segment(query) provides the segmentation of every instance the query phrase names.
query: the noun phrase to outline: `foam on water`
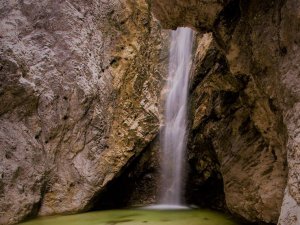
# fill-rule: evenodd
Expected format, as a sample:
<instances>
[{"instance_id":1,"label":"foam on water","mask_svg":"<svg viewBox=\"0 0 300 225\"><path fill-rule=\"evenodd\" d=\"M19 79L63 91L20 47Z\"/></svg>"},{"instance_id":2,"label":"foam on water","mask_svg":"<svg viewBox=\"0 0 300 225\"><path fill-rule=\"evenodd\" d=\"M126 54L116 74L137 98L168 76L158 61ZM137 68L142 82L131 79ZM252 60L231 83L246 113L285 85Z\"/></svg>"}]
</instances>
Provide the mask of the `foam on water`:
<instances>
[{"instance_id":1,"label":"foam on water","mask_svg":"<svg viewBox=\"0 0 300 225\"><path fill-rule=\"evenodd\" d=\"M153 205L142 208L143 209L158 210L186 210L191 208L188 207L183 205L179 205L169 204L171 205L165 204L164 205L162 204L158 205Z\"/></svg>"}]
</instances>

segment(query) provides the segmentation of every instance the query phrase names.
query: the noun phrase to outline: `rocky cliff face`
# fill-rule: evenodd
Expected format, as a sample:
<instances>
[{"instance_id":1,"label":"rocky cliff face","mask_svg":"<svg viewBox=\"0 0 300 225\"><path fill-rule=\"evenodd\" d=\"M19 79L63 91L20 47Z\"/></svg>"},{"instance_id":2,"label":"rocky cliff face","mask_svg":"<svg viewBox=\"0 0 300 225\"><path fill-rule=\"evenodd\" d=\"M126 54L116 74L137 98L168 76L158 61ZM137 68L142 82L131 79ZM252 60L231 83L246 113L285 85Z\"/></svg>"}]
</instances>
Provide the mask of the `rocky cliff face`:
<instances>
[{"instance_id":1,"label":"rocky cliff face","mask_svg":"<svg viewBox=\"0 0 300 225\"><path fill-rule=\"evenodd\" d=\"M148 4L144 1L96 1L92 0L64 1L51 0L35 1L1 1L0 6L1 17L0 28L1 53L0 66L0 153L1 157L0 172L0 224L10 224L37 214L44 215L85 211L91 207L96 198L112 179L120 175L130 162L138 156L158 132L159 122L158 106L164 73L162 65L167 57L161 51L163 38L157 22L152 18Z\"/></svg>"},{"instance_id":2,"label":"rocky cliff face","mask_svg":"<svg viewBox=\"0 0 300 225\"><path fill-rule=\"evenodd\" d=\"M279 214L284 186L286 182L286 164L284 130L282 130L282 120L276 109L275 111L268 99L255 84L251 76L239 74L235 75L230 72L224 55L219 50L210 35L204 35L200 42L203 43L203 39L209 42L208 52L200 45L198 49L199 57L195 74L195 78L199 83L195 82L191 100L192 126L190 154L198 155L198 174L202 174L203 183L213 177L217 183L221 173L223 179L226 205L231 212L253 222L263 221L268 222L276 222ZM216 155L216 159L211 157Z\"/></svg>"},{"instance_id":3,"label":"rocky cliff face","mask_svg":"<svg viewBox=\"0 0 300 225\"><path fill-rule=\"evenodd\" d=\"M152 203L156 198L157 162L155 158L158 146L156 138L159 128L160 93L165 77L168 52L167 34L162 31L159 22L165 28L173 29L179 26L188 26L198 31L190 86L190 129L188 154L189 176L187 188L187 196L190 203L228 209L232 213L249 221L256 222L276 223L280 214L279 225L296 225L300 222L299 211L300 200L299 183L299 122L300 82L299 78L300 3L296 0L247 1L237 0L167 0L135 1L131 0L111 1L82 0L70 1L44 0L39 2L30 0L18 1L3 0L0 6L0 224L11 224L32 216L86 211L90 208ZM160 21L152 18L151 10ZM120 185L127 188L120 193Z\"/></svg>"},{"instance_id":4,"label":"rocky cliff face","mask_svg":"<svg viewBox=\"0 0 300 225\"><path fill-rule=\"evenodd\" d=\"M251 221L277 222L281 209L280 224L296 224L300 221L298 217L299 205L298 157L299 146L297 122L300 117L298 107L300 99L299 94L298 64L299 4L296 0L276 1L260 1L256 0L246 1L233 0L229 1L180 1L172 2L167 0L159 1L154 0L153 12L166 28L173 28L179 26L189 26L201 32L211 32L211 40L208 39L209 34L205 34L200 42L196 60L196 64L191 91L191 111L190 166L199 170L198 180L199 184L211 178L216 182L220 181L219 173L223 175L226 204L230 211ZM281 206L285 186L286 188L284 201ZM215 156L218 161L212 160ZM286 186L287 172L288 181Z\"/></svg>"}]
</instances>

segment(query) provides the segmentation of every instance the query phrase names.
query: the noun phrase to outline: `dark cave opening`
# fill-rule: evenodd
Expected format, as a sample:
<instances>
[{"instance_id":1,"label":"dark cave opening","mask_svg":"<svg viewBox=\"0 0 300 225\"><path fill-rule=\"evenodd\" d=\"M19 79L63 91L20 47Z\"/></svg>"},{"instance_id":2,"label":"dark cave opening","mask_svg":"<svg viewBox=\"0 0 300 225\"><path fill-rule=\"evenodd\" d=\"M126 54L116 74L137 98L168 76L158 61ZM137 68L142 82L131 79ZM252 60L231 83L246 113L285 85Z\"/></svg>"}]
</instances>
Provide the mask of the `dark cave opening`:
<instances>
[{"instance_id":1,"label":"dark cave opening","mask_svg":"<svg viewBox=\"0 0 300 225\"><path fill-rule=\"evenodd\" d=\"M137 158L131 162L129 166L123 170L119 177L110 182L107 186L95 199L91 211L98 210L115 209L135 207L141 207L157 203L158 199L160 173L159 164L159 140L158 136L153 142L149 144ZM217 163L216 155L208 155L207 152L203 155L192 155L189 150L188 154L186 167L185 192L185 203L192 207L207 208L222 211L226 208L225 205L222 176L215 166L210 172L209 177L207 177L207 168L200 173L196 165L206 160L206 164L211 166L213 161Z\"/></svg>"},{"instance_id":2,"label":"dark cave opening","mask_svg":"<svg viewBox=\"0 0 300 225\"><path fill-rule=\"evenodd\" d=\"M134 207L138 207L147 205L152 204L156 202L157 183L159 178L158 169L159 166L158 161L157 154L159 147L159 141L157 136L130 164L129 166L124 169L118 177L109 183L106 187L97 197L94 201L93 207L90 210L116 209Z\"/></svg>"}]
</instances>

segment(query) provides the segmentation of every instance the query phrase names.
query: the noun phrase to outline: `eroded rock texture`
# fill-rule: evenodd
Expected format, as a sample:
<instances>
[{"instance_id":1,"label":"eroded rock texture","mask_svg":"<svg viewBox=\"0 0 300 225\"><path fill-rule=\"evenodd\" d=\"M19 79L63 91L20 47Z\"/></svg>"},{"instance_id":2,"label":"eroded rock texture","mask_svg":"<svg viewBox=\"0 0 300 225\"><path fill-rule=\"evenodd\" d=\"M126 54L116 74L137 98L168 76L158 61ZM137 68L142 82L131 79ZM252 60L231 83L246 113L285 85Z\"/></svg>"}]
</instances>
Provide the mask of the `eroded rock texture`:
<instances>
[{"instance_id":1,"label":"eroded rock texture","mask_svg":"<svg viewBox=\"0 0 300 225\"><path fill-rule=\"evenodd\" d=\"M226 205L231 212L250 221L276 222L279 214L282 198L282 192L286 179L284 134L281 130L281 118L270 104L269 99L257 87L254 80L251 76L239 74L235 75L230 72L224 55L218 49L218 48L211 38L210 46L204 57L200 54L196 56L203 62L196 64L201 68L196 68L195 78L199 83L194 84L191 99L192 137L191 150L192 154L201 155L198 159L198 172L202 175L203 183L214 178L217 185L221 173L223 179ZM201 44L198 53L206 52ZM204 35L203 39L209 39L210 35Z\"/></svg>"},{"instance_id":2,"label":"eroded rock texture","mask_svg":"<svg viewBox=\"0 0 300 225\"><path fill-rule=\"evenodd\" d=\"M95 199L108 183L120 174L124 169L157 135L159 124L159 116L158 107L163 76L161 72L166 56L160 52L162 39L158 23L152 18L147 1L96 1L92 0L60 1L54 0L32 1L5 1L0 2L0 38L1 42L0 77L0 153L1 157L0 172L0 224L14 223L36 214L45 215L61 213L73 213L87 210L91 207Z\"/></svg>"},{"instance_id":3,"label":"eroded rock texture","mask_svg":"<svg viewBox=\"0 0 300 225\"><path fill-rule=\"evenodd\" d=\"M157 161L153 158L157 149L154 139L158 134L160 93L164 78L168 56L166 36L160 29L159 23L151 16L150 9L165 28L188 26L198 31L191 81L190 98L190 130L188 156L189 173L187 189L190 203L225 208L248 221L277 223L281 207L280 225L297 225L300 220L299 156L300 86L299 74L300 6L298 0L217 0L165 0L137 1L131 0L109 1L84 0L68 1L49 0L37 1L28 0L20 1L2 0L0 7L0 224L10 224L38 214L43 215L82 212L95 206L134 204L151 203L155 201L155 185L148 189L157 179ZM119 192L119 185L129 188L116 199L113 192ZM146 153L140 158L143 149Z\"/></svg>"},{"instance_id":4,"label":"eroded rock texture","mask_svg":"<svg viewBox=\"0 0 300 225\"><path fill-rule=\"evenodd\" d=\"M284 111L284 120L287 126L288 134L288 142L287 140L289 174L287 187L285 191L284 201L279 222L280 225L292 225L300 223L300 172L299 168L300 156L299 154L300 150L300 132L299 128L300 124L300 81L299 77L300 71L299 67L300 57L299 41L300 35L300 1L288 0L283 5L281 11L281 18L279 26L280 30L281 52L282 58L279 63L280 81L283 87L283 92L280 93L283 99Z\"/></svg>"},{"instance_id":5,"label":"eroded rock texture","mask_svg":"<svg viewBox=\"0 0 300 225\"><path fill-rule=\"evenodd\" d=\"M171 6L170 1L155 1L158 6L153 8L153 11L166 27L173 28L180 25L193 27L200 32L211 31L212 37L211 45L212 49L205 50L208 41L203 41L202 51L205 56L196 55L196 64L191 91L191 125L192 131L190 139L190 166L199 170L198 180L199 184L212 177L217 183L220 172L223 176L226 205L230 211L245 218L250 221L260 221L276 223L279 216L287 175L288 183L280 221L282 225L299 223L299 176L298 163L299 159L298 122L300 117L299 110L299 71L298 67L299 11L299 2L294 0L252 1L193 1L194 6L206 3L207 11L212 13L209 18L204 12L202 17L194 10L188 11L188 1L177 1ZM173 7L177 13L168 16ZM188 14L181 20L183 11ZM221 8L216 7L212 11L214 4L218 4ZM218 162L210 160L217 156Z\"/></svg>"}]
</instances>

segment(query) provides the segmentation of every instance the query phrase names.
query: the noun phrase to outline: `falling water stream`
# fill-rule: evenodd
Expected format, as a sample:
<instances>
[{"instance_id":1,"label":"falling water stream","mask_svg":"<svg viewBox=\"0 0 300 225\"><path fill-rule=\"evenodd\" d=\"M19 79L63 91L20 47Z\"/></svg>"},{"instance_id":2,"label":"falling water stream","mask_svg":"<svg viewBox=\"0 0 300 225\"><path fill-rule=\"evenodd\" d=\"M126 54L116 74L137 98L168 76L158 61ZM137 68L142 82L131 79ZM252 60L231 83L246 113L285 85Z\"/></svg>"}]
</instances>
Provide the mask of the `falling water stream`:
<instances>
[{"instance_id":1,"label":"falling water stream","mask_svg":"<svg viewBox=\"0 0 300 225\"><path fill-rule=\"evenodd\" d=\"M160 204L170 208L178 207L184 204L182 197L183 195L183 173L185 158L186 143L187 123L187 107L188 85L189 75L191 64L192 43L193 35L193 31L189 28L179 28L175 31L172 31L171 38L171 43L169 55L169 67L167 87L168 92L166 97L165 108L165 121L161 136L162 151L161 162L162 171Z\"/></svg>"}]
</instances>

